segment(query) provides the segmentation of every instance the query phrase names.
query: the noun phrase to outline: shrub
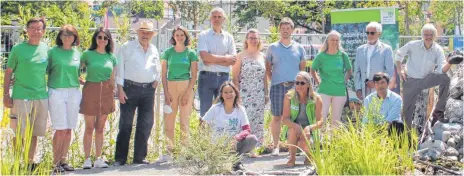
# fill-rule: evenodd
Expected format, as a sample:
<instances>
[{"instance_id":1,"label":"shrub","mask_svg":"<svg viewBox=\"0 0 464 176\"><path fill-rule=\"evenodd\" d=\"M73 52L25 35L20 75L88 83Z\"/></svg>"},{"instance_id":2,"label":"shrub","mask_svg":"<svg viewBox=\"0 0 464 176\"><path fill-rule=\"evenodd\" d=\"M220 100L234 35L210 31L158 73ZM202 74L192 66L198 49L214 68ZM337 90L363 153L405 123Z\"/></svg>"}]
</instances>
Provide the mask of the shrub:
<instances>
[{"instance_id":1,"label":"shrub","mask_svg":"<svg viewBox=\"0 0 464 176\"><path fill-rule=\"evenodd\" d=\"M203 175L220 174L229 173L233 165L239 158L230 144L233 138L224 135L220 136L214 135L209 127L196 130L190 130L188 141L183 145L178 145L178 154L174 162L183 169L180 170L181 174L192 175Z\"/></svg>"},{"instance_id":2,"label":"shrub","mask_svg":"<svg viewBox=\"0 0 464 176\"><path fill-rule=\"evenodd\" d=\"M379 119L378 109L375 111L368 110L367 114L367 122L363 123L358 114L355 115L356 121L354 122L350 121L344 126L333 129L324 135L320 145L317 144L314 146L315 150L311 151L311 159L316 167L318 175L368 175L403 174L414 169L412 154L414 152L416 141L410 141L410 139L418 139L413 129L408 135L407 131L400 135L393 134L389 136L387 128L387 124L383 125L378 125L374 122ZM375 108L380 108L380 106L372 106Z\"/></svg>"}]
</instances>

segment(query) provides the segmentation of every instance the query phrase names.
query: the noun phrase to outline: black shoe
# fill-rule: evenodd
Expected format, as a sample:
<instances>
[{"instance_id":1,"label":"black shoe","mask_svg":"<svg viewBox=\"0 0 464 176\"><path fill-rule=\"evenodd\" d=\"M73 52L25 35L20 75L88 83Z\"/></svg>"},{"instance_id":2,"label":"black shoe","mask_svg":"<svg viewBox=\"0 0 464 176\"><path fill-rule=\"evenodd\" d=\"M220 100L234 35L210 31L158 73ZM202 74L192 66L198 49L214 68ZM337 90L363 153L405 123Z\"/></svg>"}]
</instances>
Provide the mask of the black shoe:
<instances>
[{"instance_id":1,"label":"black shoe","mask_svg":"<svg viewBox=\"0 0 464 176\"><path fill-rule=\"evenodd\" d=\"M134 161L133 164L150 164L150 162L146 160L143 160L139 161Z\"/></svg>"},{"instance_id":2,"label":"black shoe","mask_svg":"<svg viewBox=\"0 0 464 176\"><path fill-rule=\"evenodd\" d=\"M40 164L34 163L29 163L28 166L29 173L30 171L31 173L35 171L35 170L38 166Z\"/></svg>"},{"instance_id":3,"label":"black shoe","mask_svg":"<svg viewBox=\"0 0 464 176\"><path fill-rule=\"evenodd\" d=\"M450 59L449 57L448 63L451 64L460 64L463 60L463 56L461 55L456 55L452 56Z\"/></svg>"},{"instance_id":4,"label":"black shoe","mask_svg":"<svg viewBox=\"0 0 464 176\"><path fill-rule=\"evenodd\" d=\"M444 117L444 113L443 111L435 110L432 115L432 119L431 126L433 127L437 121L444 122L447 120Z\"/></svg>"},{"instance_id":5,"label":"black shoe","mask_svg":"<svg viewBox=\"0 0 464 176\"><path fill-rule=\"evenodd\" d=\"M125 165L127 163L120 161L115 161L113 164L113 166L117 166L116 167Z\"/></svg>"},{"instance_id":6,"label":"black shoe","mask_svg":"<svg viewBox=\"0 0 464 176\"><path fill-rule=\"evenodd\" d=\"M232 170L235 171L245 171L246 169L241 162L237 162L239 163L234 164Z\"/></svg>"},{"instance_id":7,"label":"black shoe","mask_svg":"<svg viewBox=\"0 0 464 176\"><path fill-rule=\"evenodd\" d=\"M54 168L53 173L57 173L58 174L66 172L65 171L65 169L60 165L56 165Z\"/></svg>"},{"instance_id":8,"label":"black shoe","mask_svg":"<svg viewBox=\"0 0 464 176\"><path fill-rule=\"evenodd\" d=\"M73 167L66 163L62 163L64 164L61 164L61 167L66 171L75 171L75 169Z\"/></svg>"}]
</instances>

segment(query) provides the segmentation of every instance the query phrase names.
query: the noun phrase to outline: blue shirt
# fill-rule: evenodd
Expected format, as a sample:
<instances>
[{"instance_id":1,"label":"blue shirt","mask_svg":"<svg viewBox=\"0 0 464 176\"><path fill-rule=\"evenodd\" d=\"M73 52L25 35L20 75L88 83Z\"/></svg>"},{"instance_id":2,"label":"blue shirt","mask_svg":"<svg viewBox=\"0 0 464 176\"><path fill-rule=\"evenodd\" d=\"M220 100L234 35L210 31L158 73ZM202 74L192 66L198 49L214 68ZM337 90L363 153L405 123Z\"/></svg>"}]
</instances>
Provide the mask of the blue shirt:
<instances>
[{"instance_id":1,"label":"blue shirt","mask_svg":"<svg viewBox=\"0 0 464 176\"><path fill-rule=\"evenodd\" d=\"M296 42L292 41L291 46L285 46L279 42L272 43L267 49L266 58L266 62L271 62L272 66L272 85L276 85L285 82L291 81L295 81L296 76L300 70L300 62L305 60L304 58L305 52L303 46Z\"/></svg>"},{"instance_id":2,"label":"blue shirt","mask_svg":"<svg viewBox=\"0 0 464 176\"><path fill-rule=\"evenodd\" d=\"M376 121L376 123L382 123L386 121L390 123L394 121L403 123L402 122L401 115L402 101L401 96L389 90L387 90L387 94L386 99L382 100L378 97L377 92L374 92L369 95L364 99L364 103L365 113L366 115L369 114L368 110L375 110L375 108L374 107L370 107L372 102L372 104L377 101L381 101L382 103L381 107L380 108L380 114L384 116L382 121ZM365 122L367 119L367 117L364 117L363 121Z\"/></svg>"}]
</instances>

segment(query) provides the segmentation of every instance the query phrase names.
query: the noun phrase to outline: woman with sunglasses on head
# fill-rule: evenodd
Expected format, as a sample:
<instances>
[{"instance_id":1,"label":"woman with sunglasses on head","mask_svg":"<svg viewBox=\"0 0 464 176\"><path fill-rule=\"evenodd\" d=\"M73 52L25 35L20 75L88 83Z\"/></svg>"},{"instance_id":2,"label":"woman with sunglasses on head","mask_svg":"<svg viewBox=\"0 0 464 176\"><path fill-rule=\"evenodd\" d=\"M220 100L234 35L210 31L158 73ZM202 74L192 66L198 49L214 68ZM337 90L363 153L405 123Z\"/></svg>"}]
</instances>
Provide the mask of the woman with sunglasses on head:
<instances>
[{"instance_id":1,"label":"woman with sunglasses on head","mask_svg":"<svg viewBox=\"0 0 464 176\"><path fill-rule=\"evenodd\" d=\"M64 25L59 31L56 40L56 46L50 50L48 54L49 58L48 73L48 77L49 109L52 126L55 131L53 141L54 164L55 164L54 172L58 173L66 171L74 171L74 168L70 166L66 163L66 158L72 135L72 129L76 128L80 102L82 95L80 91L79 67L80 65L80 53L75 46L78 46L80 42L76 28L71 25Z\"/></svg>"},{"instance_id":2,"label":"woman with sunglasses on head","mask_svg":"<svg viewBox=\"0 0 464 176\"><path fill-rule=\"evenodd\" d=\"M111 34L107 28L99 27L95 32L92 38L92 42L90 48L82 54L81 63L82 67L86 67L87 74L85 84L82 91L83 96L80 107L80 113L84 114L85 122L85 131L83 141L84 145L85 159L83 166L84 169L90 169L92 166L92 162L90 159L90 155L93 133L95 130L95 148L96 160L93 167L100 168L105 168L109 166L101 159L102 151L104 129L108 114L112 113L115 109L114 100L114 96L115 80L114 82L115 67L117 63L115 56L113 54L113 43Z\"/></svg>"},{"instance_id":3,"label":"woman with sunglasses on head","mask_svg":"<svg viewBox=\"0 0 464 176\"><path fill-rule=\"evenodd\" d=\"M232 82L226 81L221 86L219 90L219 96L213 105L202 118L202 122L206 122L211 128L215 136L220 135L228 135L233 138L233 144L236 151L239 156L243 154L248 153L254 149L258 141L255 135L252 135L249 121L244 107L240 105L240 95L238 90ZM233 169L236 170L242 170L244 169L240 161L239 161L234 164Z\"/></svg>"},{"instance_id":4,"label":"woman with sunglasses on head","mask_svg":"<svg viewBox=\"0 0 464 176\"><path fill-rule=\"evenodd\" d=\"M296 156L296 146L300 147L309 157L309 149L308 142L318 144L319 136L318 129L323 125L322 110L322 100L320 96L313 91L310 81L310 75L306 72L302 71L297 74L295 84L296 84L295 88L287 93L283 103L283 117L282 121L285 125L281 134L281 140L285 141L286 139L288 144L292 144L289 147L290 158L286 166L291 167L295 166ZM309 164L307 157L303 164Z\"/></svg>"},{"instance_id":5,"label":"woman with sunglasses on head","mask_svg":"<svg viewBox=\"0 0 464 176\"><path fill-rule=\"evenodd\" d=\"M341 35L339 32L332 30L328 35L319 53L314 60L312 64L311 73L315 81L319 86L318 92L322 99L323 104L322 115L324 119L328 119L329 109L331 110L331 127L337 127L341 120L343 108L347 100L346 83L350 79L352 72L352 67L351 62L346 52L344 52L341 43ZM319 75L315 72L319 72Z\"/></svg>"},{"instance_id":6,"label":"woman with sunglasses on head","mask_svg":"<svg viewBox=\"0 0 464 176\"><path fill-rule=\"evenodd\" d=\"M169 113L165 112L164 117L164 133L169 139L168 152L172 152L175 140L174 136L176 117L179 111L180 126L181 132L181 140L185 142L188 132L191 112L192 113L194 93L193 89L197 79L198 61L198 57L195 51L186 47L190 44L191 38L186 28L178 26L174 28L170 43L174 46L166 50L161 56L162 64L162 80L165 97L165 104L172 108L172 112ZM172 156L166 154L161 156L157 163L172 161Z\"/></svg>"},{"instance_id":7,"label":"woman with sunglasses on head","mask_svg":"<svg viewBox=\"0 0 464 176\"><path fill-rule=\"evenodd\" d=\"M256 29L250 29L246 35L246 39L244 42L244 51L237 55L237 60L233 68L232 75L234 84L239 86L242 101L250 121L251 127L258 138L259 141L258 146L262 145L264 141L264 108L269 100L268 93L268 84L266 74L264 54L259 51L262 49L259 33ZM253 152L249 155L252 157L260 157L255 153Z\"/></svg>"}]
</instances>

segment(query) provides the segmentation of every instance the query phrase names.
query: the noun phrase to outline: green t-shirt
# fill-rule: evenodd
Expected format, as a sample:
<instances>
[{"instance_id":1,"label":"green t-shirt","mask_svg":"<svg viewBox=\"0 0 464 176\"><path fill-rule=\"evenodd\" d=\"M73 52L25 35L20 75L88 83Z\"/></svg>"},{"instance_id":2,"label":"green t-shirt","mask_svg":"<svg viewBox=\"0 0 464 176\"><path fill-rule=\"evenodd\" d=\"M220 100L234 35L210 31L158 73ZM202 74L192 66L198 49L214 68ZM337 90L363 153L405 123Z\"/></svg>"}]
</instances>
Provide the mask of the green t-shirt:
<instances>
[{"instance_id":1,"label":"green t-shirt","mask_svg":"<svg viewBox=\"0 0 464 176\"><path fill-rule=\"evenodd\" d=\"M15 99L24 99L31 100L44 99L48 98L48 94L46 86L46 73L48 62L47 56L48 48L47 44L42 42L38 45L31 45L26 42L14 45L11 51L8 59L7 66L12 69L15 77L15 82L14 82L12 98Z\"/></svg>"},{"instance_id":2,"label":"green t-shirt","mask_svg":"<svg viewBox=\"0 0 464 176\"><path fill-rule=\"evenodd\" d=\"M51 88L75 88L80 86L79 83L80 54L80 53L75 47L70 50L65 50L60 47L56 46L50 50L48 54L49 62L49 66L48 86Z\"/></svg>"},{"instance_id":3,"label":"green t-shirt","mask_svg":"<svg viewBox=\"0 0 464 176\"><path fill-rule=\"evenodd\" d=\"M167 76L169 81L176 81L189 80L191 76L190 74L191 72L190 68L191 64L191 62L195 62L198 61L198 57L195 51L191 49L187 49L182 52L178 53L180 52L175 51L174 47L172 47L163 52L163 53L161 57L162 60L167 60L168 74Z\"/></svg>"},{"instance_id":4,"label":"green t-shirt","mask_svg":"<svg viewBox=\"0 0 464 176\"><path fill-rule=\"evenodd\" d=\"M95 82L103 82L109 80L113 71L113 70L117 63L116 59L114 55L110 53L101 54L94 50L87 50L82 54L81 58L81 62L85 64L87 73L86 80L86 81Z\"/></svg>"},{"instance_id":5,"label":"green t-shirt","mask_svg":"<svg viewBox=\"0 0 464 176\"><path fill-rule=\"evenodd\" d=\"M345 70L351 70L352 66L348 56L345 52L340 52L340 51L333 55L327 54L326 52L322 52L317 55L312 64L312 69L319 72L321 80L318 93L325 94L331 96L346 96L346 87L344 79L345 77L345 73L343 67L343 58L345 63Z\"/></svg>"}]
</instances>

